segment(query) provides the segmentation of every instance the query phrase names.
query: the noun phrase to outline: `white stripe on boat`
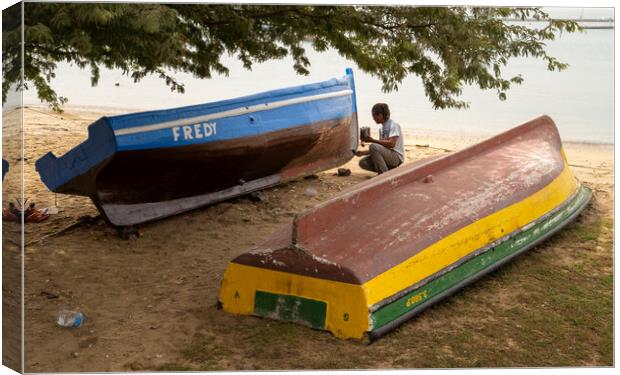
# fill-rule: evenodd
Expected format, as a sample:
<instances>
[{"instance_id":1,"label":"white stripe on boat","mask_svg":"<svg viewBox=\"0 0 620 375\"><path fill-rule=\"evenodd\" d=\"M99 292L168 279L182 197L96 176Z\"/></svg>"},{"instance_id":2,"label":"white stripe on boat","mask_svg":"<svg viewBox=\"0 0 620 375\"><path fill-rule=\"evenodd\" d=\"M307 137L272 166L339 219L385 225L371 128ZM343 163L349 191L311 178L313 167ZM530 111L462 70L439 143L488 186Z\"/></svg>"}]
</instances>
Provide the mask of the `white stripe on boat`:
<instances>
[{"instance_id":1,"label":"white stripe on boat","mask_svg":"<svg viewBox=\"0 0 620 375\"><path fill-rule=\"evenodd\" d=\"M115 130L114 133L118 136L159 130L178 126L189 125L227 117L231 117L273 109L296 104L349 95L353 94L351 89L340 91L295 98L271 103L266 103L250 106L246 106L234 109L206 115L182 119L160 123L136 127Z\"/></svg>"}]
</instances>

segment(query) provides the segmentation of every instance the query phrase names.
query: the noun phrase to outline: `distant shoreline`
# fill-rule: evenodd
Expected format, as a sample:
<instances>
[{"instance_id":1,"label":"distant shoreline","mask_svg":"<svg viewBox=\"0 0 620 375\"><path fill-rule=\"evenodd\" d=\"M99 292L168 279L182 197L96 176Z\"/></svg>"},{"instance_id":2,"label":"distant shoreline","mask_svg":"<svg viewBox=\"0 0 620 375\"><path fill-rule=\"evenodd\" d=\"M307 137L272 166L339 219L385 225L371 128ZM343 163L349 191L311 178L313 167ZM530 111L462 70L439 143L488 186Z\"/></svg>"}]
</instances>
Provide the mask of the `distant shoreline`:
<instances>
[{"instance_id":1,"label":"distant shoreline","mask_svg":"<svg viewBox=\"0 0 620 375\"><path fill-rule=\"evenodd\" d=\"M501 129L496 133L475 131L469 132L464 132L460 130L453 131L449 130L415 126L411 127L401 124L403 129L404 134L407 139L417 139L421 145L427 140L451 142L458 140L458 142L475 143L500 133L507 129ZM157 109L148 109L142 108L74 105L66 105L62 108L69 113L81 113L95 115L117 115L136 112L152 111ZM600 141L582 140L566 137L561 139L565 143L598 146L614 146L613 140L609 142ZM25 104L23 108L44 112L49 115L63 116L61 114L54 114L47 105L41 104ZM23 107L17 106L12 108L3 108L3 113L15 110ZM377 128L371 126L373 134L377 132ZM514 126L520 125L515 122Z\"/></svg>"}]
</instances>

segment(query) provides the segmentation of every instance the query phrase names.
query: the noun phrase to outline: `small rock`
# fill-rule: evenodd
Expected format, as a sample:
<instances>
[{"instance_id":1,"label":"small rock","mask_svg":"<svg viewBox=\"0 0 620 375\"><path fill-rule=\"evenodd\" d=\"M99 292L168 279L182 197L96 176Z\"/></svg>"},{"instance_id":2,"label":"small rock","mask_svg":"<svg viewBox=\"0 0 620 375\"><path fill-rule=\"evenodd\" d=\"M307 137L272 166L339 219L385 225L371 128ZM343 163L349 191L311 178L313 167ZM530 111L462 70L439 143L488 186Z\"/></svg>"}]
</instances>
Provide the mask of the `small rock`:
<instances>
[{"instance_id":1,"label":"small rock","mask_svg":"<svg viewBox=\"0 0 620 375\"><path fill-rule=\"evenodd\" d=\"M312 180L320 178L319 177L319 176L315 174L313 174L311 175L305 176L304 179L308 180Z\"/></svg>"},{"instance_id":2,"label":"small rock","mask_svg":"<svg viewBox=\"0 0 620 375\"><path fill-rule=\"evenodd\" d=\"M425 178L421 181L425 183L430 183L434 180L432 175L429 175L425 177L423 177Z\"/></svg>"},{"instance_id":3,"label":"small rock","mask_svg":"<svg viewBox=\"0 0 620 375\"><path fill-rule=\"evenodd\" d=\"M351 174L351 170L347 168L338 168L338 176L344 177L345 176L350 176Z\"/></svg>"},{"instance_id":4,"label":"small rock","mask_svg":"<svg viewBox=\"0 0 620 375\"><path fill-rule=\"evenodd\" d=\"M59 297L59 294L53 292L45 291L45 290L40 292L40 295L43 296L47 297L49 299L54 299Z\"/></svg>"},{"instance_id":5,"label":"small rock","mask_svg":"<svg viewBox=\"0 0 620 375\"><path fill-rule=\"evenodd\" d=\"M73 352L72 355L73 358L77 358L79 357L79 353L77 352Z\"/></svg>"},{"instance_id":6,"label":"small rock","mask_svg":"<svg viewBox=\"0 0 620 375\"><path fill-rule=\"evenodd\" d=\"M304 192L305 195L309 197L316 197L318 195L318 191L316 189L312 188L307 188Z\"/></svg>"}]
</instances>

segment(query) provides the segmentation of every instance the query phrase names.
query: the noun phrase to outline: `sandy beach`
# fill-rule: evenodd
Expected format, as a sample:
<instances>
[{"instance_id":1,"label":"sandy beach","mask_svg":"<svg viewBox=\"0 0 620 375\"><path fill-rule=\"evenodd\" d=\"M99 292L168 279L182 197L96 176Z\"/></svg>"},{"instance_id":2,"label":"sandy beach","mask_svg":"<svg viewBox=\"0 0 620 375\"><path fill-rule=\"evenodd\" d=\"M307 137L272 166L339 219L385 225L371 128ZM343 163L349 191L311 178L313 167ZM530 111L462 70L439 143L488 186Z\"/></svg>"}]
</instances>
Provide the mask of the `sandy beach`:
<instances>
[{"instance_id":1,"label":"sandy beach","mask_svg":"<svg viewBox=\"0 0 620 375\"><path fill-rule=\"evenodd\" d=\"M605 279L612 277L613 204L614 172L613 145L564 143L566 155L576 176L595 193L593 201L571 228L602 222L612 224L602 226L596 237L580 242L569 236L547 241L508 266L511 277L505 279L505 273L485 278L450 301L435 306L371 346L337 340L328 333L252 317L233 316L215 308L220 282L228 261L266 237L300 211L374 175L358 168L358 157L343 166L352 170L350 177L338 177L335 170L324 171L312 178L303 178L262 191L262 201L256 202L242 197L139 226L140 238L125 241L101 219L83 220L99 216L90 198L53 194L41 183L34 162L50 150L59 156L87 138L87 126L105 113L73 110L60 114L38 107L25 108L24 195L39 208L58 206L58 212L42 223L25 225L25 368L26 372L155 370L162 369L225 370L259 369L388 368L436 367L503 366L612 366L611 335L592 338L597 344L556 352L520 355L530 341L550 334L532 331L528 337L517 337L502 329L516 322L507 312L527 306L524 311L539 311L520 294L529 282L526 271L539 262L561 271L585 267ZM481 139L431 135L405 137L407 162L461 149ZM470 344L497 350L496 363L462 349L470 343L455 343L445 338L462 328L471 333ZM61 329L54 324L62 308L79 309L89 317L85 325L75 330ZM13 167L19 156L17 145L6 140L19 116L18 110L3 113L4 151ZM7 267L18 248L13 243L20 228L14 223L3 223L3 258ZM3 207L19 196L18 168L11 168L3 184ZM612 315L605 312L593 334L612 325ZM281 341L265 341L264 336L273 336L273 332L279 332ZM612 287L601 286L601 291L611 299ZM429 337L426 343L410 341L410 337ZM314 187L319 195L309 197L304 191ZM545 306L558 306L550 293ZM490 324L496 335L485 335ZM432 352L428 344L431 340L435 345Z\"/></svg>"}]
</instances>

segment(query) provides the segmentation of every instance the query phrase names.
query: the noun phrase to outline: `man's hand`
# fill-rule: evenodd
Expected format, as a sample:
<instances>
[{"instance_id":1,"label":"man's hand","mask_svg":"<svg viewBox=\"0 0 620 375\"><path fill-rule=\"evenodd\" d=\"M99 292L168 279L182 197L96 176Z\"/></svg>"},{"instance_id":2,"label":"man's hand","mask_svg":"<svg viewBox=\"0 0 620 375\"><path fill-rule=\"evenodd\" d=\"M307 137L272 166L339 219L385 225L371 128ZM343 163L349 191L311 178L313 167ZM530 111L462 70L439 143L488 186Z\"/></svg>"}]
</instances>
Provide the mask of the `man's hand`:
<instances>
[{"instance_id":1,"label":"man's hand","mask_svg":"<svg viewBox=\"0 0 620 375\"><path fill-rule=\"evenodd\" d=\"M371 153L367 150L359 150L355 152L355 155L359 157L368 155Z\"/></svg>"},{"instance_id":2,"label":"man's hand","mask_svg":"<svg viewBox=\"0 0 620 375\"><path fill-rule=\"evenodd\" d=\"M374 143L376 141L371 137L362 137L360 138L362 142Z\"/></svg>"}]
</instances>

